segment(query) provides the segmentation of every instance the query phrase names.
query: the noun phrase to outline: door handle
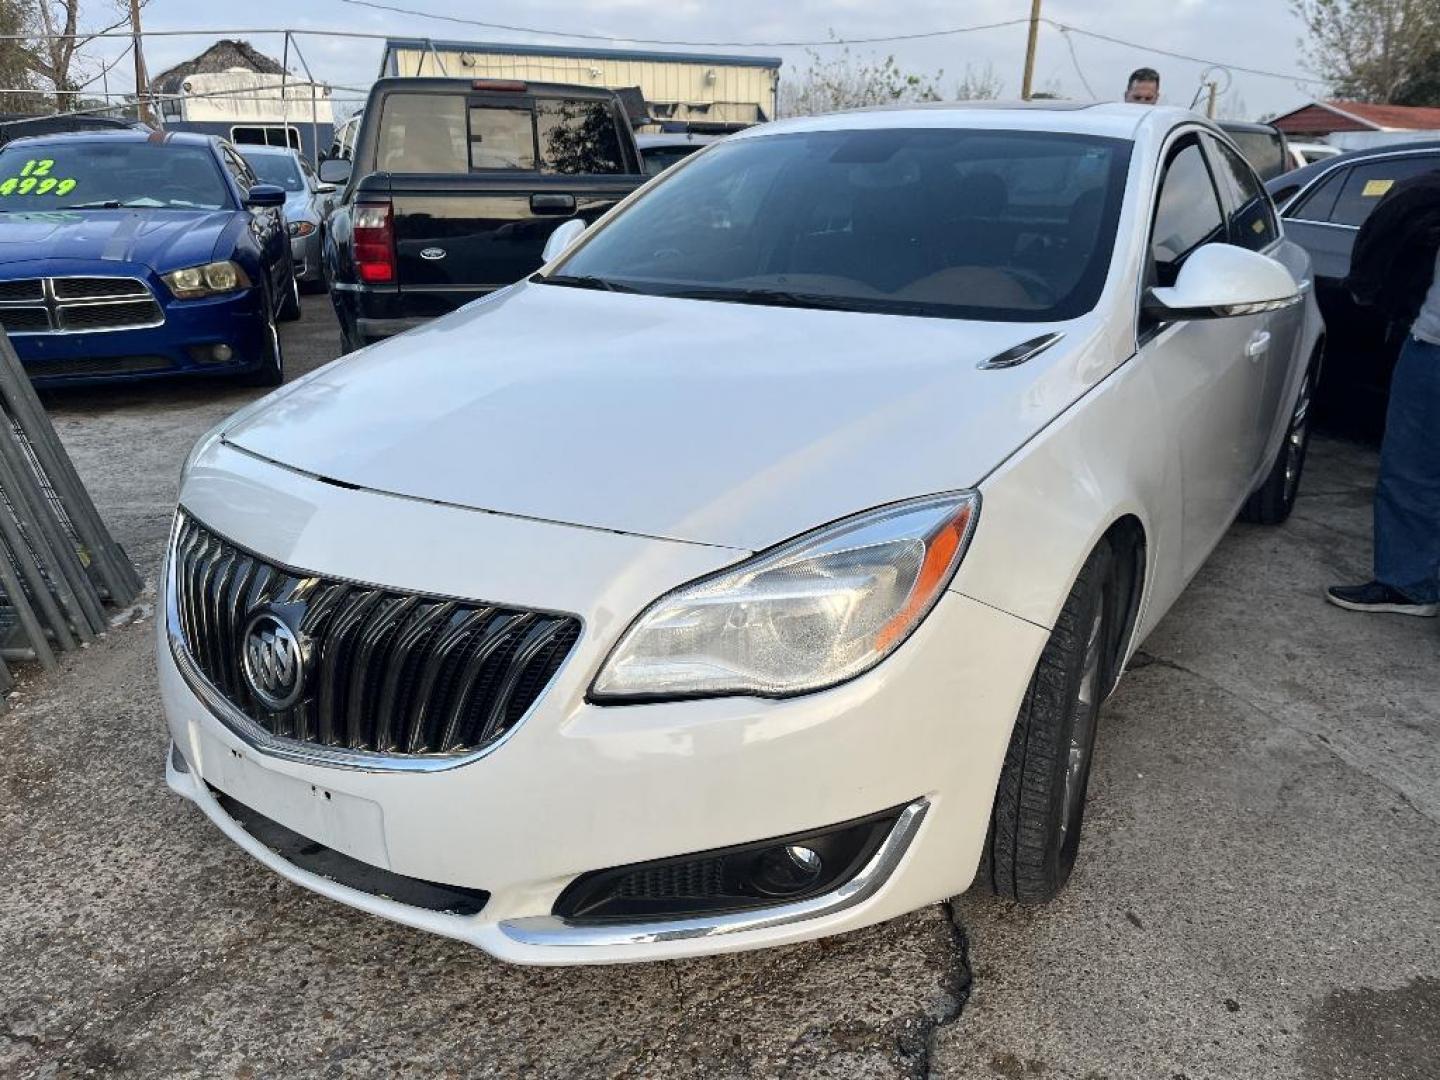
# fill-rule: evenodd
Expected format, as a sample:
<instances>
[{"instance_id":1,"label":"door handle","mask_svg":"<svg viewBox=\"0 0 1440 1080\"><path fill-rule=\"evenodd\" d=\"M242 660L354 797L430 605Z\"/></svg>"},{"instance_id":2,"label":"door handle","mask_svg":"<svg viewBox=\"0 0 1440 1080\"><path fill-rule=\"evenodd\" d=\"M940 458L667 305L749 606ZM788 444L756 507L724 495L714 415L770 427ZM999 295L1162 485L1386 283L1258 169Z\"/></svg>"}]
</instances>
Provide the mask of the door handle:
<instances>
[{"instance_id":1,"label":"door handle","mask_svg":"<svg viewBox=\"0 0 1440 1080\"><path fill-rule=\"evenodd\" d=\"M530 206L532 213L551 215L568 215L576 212L576 200L574 195L554 193L538 193L532 195L530 199Z\"/></svg>"},{"instance_id":2,"label":"door handle","mask_svg":"<svg viewBox=\"0 0 1440 1080\"><path fill-rule=\"evenodd\" d=\"M1257 359L1269 350L1271 342L1271 334L1267 331L1259 331L1252 337L1246 347L1246 356L1252 359Z\"/></svg>"}]
</instances>

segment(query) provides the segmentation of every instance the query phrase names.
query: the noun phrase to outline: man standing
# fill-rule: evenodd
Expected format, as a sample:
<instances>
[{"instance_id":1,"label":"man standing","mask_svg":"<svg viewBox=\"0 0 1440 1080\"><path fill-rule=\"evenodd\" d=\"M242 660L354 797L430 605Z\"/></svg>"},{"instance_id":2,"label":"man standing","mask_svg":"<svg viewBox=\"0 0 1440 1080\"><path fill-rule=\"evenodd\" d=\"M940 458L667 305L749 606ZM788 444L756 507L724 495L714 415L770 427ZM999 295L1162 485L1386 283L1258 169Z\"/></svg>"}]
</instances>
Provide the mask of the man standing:
<instances>
[{"instance_id":1,"label":"man standing","mask_svg":"<svg viewBox=\"0 0 1440 1080\"><path fill-rule=\"evenodd\" d=\"M1142 67L1133 71L1129 77L1124 97L1124 102L1152 105L1158 103L1160 83L1159 73L1154 68Z\"/></svg>"},{"instance_id":2,"label":"man standing","mask_svg":"<svg viewBox=\"0 0 1440 1080\"><path fill-rule=\"evenodd\" d=\"M1440 173L1439 169L1394 186L1364 224L1356 240L1347 285L1359 303L1375 305L1388 319L1410 329L1392 379L1374 508L1374 580L1364 585L1330 587L1327 596L1332 603L1350 610L1429 616L1440 614Z\"/></svg>"}]
</instances>

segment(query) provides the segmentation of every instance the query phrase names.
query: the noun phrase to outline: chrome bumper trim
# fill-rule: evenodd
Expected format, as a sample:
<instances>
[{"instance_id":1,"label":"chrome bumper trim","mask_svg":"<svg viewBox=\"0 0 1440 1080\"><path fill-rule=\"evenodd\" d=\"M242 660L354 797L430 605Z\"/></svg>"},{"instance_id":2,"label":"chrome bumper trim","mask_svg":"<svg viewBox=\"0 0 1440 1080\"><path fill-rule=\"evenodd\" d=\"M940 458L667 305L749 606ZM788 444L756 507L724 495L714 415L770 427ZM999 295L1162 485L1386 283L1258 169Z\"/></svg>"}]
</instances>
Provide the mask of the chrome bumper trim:
<instances>
[{"instance_id":1,"label":"chrome bumper trim","mask_svg":"<svg viewBox=\"0 0 1440 1080\"><path fill-rule=\"evenodd\" d=\"M565 948L638 946L713 937L768 929L833 915L856 906L873 896L896 870L918 832L930 804L923 797L907 806L878 850L856 876L830 892L803 901L744 912L682 919L602 924L579 924L554 916L539 916L500 921L499 930L509 939L524 946Z\"/></svg>"}]
</instances>

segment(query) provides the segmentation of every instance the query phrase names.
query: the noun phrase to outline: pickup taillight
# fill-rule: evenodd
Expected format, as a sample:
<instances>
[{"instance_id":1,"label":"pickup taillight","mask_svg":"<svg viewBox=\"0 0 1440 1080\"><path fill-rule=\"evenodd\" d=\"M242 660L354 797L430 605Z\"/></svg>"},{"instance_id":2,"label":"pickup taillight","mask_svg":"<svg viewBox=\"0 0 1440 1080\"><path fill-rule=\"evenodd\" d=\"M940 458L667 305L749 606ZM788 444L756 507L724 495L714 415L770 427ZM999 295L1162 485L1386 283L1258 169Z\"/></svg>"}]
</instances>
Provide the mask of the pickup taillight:
<instances>
[{"instance_id":1,"label":"pickup taillight","mask_svg":"<svg viewBox=\"0 0 1440 1080\"><path fill-rule=\"evenodd\" d=\"M353 253L360 282L372 284L390 284L396 281L396 267L392 204L388 202L356 203L353 231Z\"/></svg>"}]
</instances>

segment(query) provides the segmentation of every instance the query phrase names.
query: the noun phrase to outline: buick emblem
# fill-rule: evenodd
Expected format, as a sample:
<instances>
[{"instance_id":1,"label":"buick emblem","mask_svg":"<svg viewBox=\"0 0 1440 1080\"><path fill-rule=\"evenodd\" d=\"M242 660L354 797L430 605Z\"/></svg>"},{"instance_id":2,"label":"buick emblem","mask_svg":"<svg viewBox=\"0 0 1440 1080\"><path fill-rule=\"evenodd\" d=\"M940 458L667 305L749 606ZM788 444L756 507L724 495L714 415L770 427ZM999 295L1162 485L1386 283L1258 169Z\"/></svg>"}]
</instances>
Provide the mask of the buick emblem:
<instances>
[{"instance_id":1,"label":"buick emblem","mask_svg":"<svg viewBox=\"0 0 1440 1080\"><path fill-rule=\"evenodd\" d=\"M447 253L444 248L436 247L428 247L421 250L419 254L422 259L429 261L436 261L444 259Z\"/></svg>"},{"instance_id":2,"label":"buick emblem","mask_svg":"<svg viewBox=\"0 0 1440 1080\"><path fill-rule=\"evenodd\" d=\"M272 612L260 612L249 621L243 636L243 667L248 684L258 701L269 710L278 712L288 709L299 700L304 686L303 655L297 637L287 624Z\"/></svg>"}]
</instances>

